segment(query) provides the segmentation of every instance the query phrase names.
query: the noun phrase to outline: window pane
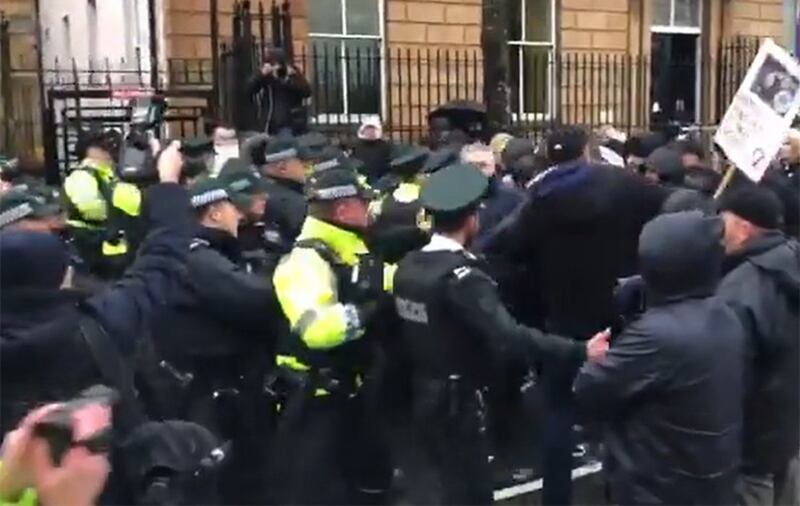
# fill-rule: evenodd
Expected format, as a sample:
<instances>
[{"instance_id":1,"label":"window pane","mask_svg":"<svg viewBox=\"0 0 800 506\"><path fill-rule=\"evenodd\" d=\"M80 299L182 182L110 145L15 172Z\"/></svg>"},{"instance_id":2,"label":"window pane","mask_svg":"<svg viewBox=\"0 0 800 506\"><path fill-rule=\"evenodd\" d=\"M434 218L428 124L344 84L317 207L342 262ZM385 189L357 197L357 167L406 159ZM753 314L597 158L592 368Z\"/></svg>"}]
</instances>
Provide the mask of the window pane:
<instances>
[{"instance_id":1,"label":"window pane","mask_svg":"<svg viewBox=\"0 0 800 506\"><path fill-rule=\"evenodd\" d=\"M552 42L552 35L553 0L520 0L526 2L525 25L525 40L537 42Z\"/></svg>"},{"instance_id":2,"label":"window pane","mask_svg":"<svg viewBox=\"0 0 800 506\"><path fill-rule=\"evenodd\" d=\"M511 106L514 113L531 114L545 114L549 112L549 103L553 88L550 78L552 65L551 58L551 49L543 47L510 46L510 78L512 91L511 96Z\"/></svg>"},{"instance_id":3,"label":"window pane","mask_svg":"<svg viewBox=\"0 0 800 506\"><path fill-rule=\"evenodd\" d=\"M309 31L313 33L342 34L341 13L341 0L307 0L309 24Z\"/></svg>"},{"instance_id":4,"label":"window pane","mask_svg":"<svg viewBox=\"0 0 800 506\"><path fill-rule=\"evenodd\" d=\"M379 41L373 40L347 40L345 44L345 58L348 81L347 95L348 99L348 114L375 114L380 112L380 89L381 91Z\"/></svg>"},{"instance_id":5,"label":"window pane","mask_svg":"<svg viewBox=\"0 0 800 506\"><path fill-rule=\"evenodd\" d=\"M378 0L346 0L347 34L352 35L378 35L379 31Z\"/></svg>"},{"instance_id":6,"label":"window pane","mask_svg":"<svg viewBox=\"0 0 800 506\"><path fill-rule=\"evenodd\" d=\"M699 0L674 0L675 4L675 26L684 26L699 27L700 23L700 4Z\"/></svg>"},{"instance_id":7,"label":"window pane","mask_svg":"<svg viewBox=\"0 0 800 506\"><path fill-rule=\"evenodd\" d=\"M310 57L312 69L310 73L311 83L313 89L312 102L312 107L315 114L344 113L342 74L341 42L337 40L325 39L312 39L312 44Z\"/></svg>"},{"instance_id":8,"label":"window pane","mask_svg":"<svg viewBox=\"0 0 800 506\"><path fill-rule=\"evenodd\" d=\"M653 0L653 4L652 25L665 26L671 26L671 0Z\"/></svg>"},{"instance_id":9,"label":"window pane","mask_svg":"<svg viewBox=\"0 0 800 506\"><path fill-rule=\"evenodd\" d=\"M523 49L522 70L523 79L521 92L523 99L522 109L524 113L538 113L543 114L548 112L549 97L551 92L550 75L550 49L541 47L527 47Z\"/></svg>"},{"instance_id":10,"label":"window pane","mask_svg":"<svg viewBox=\"0 0 800 506\"><path fill-rule=\"evenodd\" d=\"M508 0L509 11L508 15L509 31L509 41L522 41L522 15L521 8L523 0Z\"/></svg>"}]
</instances>

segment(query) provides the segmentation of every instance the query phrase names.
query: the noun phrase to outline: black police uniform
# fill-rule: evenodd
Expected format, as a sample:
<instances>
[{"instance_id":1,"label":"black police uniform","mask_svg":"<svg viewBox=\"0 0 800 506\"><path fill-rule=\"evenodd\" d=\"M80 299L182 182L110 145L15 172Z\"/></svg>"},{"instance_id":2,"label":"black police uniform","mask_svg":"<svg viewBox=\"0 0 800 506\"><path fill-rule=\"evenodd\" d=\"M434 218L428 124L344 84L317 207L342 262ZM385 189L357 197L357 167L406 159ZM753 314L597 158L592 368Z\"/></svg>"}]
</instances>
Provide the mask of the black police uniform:
<instances>
[{"instance_id":1,"label":"black police uniform","mask_svg":"<svg viewBox=\"0 0 800 506\"><path fill-rule=\"evenodd\" d=\"M270 277L281 256L287 252L286 246L281 242L277 244L271 233L271 225L264 222L263 216L256 217L247 214L238 229L238 240L244 267L246 271L260 275ZM218 177L225 182L232 191L238 193L245 199L250 200L259 196L268 197L268 186L266 182L250 164L239 158L233 158L225 162Z\"/></svg>"},{"instance_id":2,"label":"black police uniform","mask_svg":"<svg viewBox=\"0 0 800 506\"><path fill-rule=\"evenodd\" d=\"M283 244L286 249L290 248L292 243L300 232L307 212L307 206L304 194L304 183L272 176L266 176L265 181L269 199L266 207L264 219L267 229L272 231L280 237L273 240L277 244ZM294 138L278 137L266 142L262 151L253 151L253 164L260 165L275 163L295 158L302 159L308 154Z\"/></svg>"},{"instance_id":3,"label":"black police uniform","mask_svg":"<svg viewBox=\"0 0 800 506\"><path fill-rule=\"evenodd\" d=\"M400 264L394 279L394 296L397 312L402 320L404 339L412 361L415 401L415 419L419 425L423 443L442 484L444 504L491 504L493 491L486 426L486 389L499 362L521 352L581 360L586 356L583 345L518 324L503 306L495 283L484 271L480 261L451 239L435 234L429 244L420 251L409 253ZM459 164L448 167L432 175L422 188L421 199L424 206L436 216L448 213L473 213L488 187L488 180L473 167Z\"/></svg>"},{"instance_id":4,"label":"black police uniform","mask_svg":"<svg viewBox=\"0 0 800 506\"><path fill-rule=\"evenodd\" d=\"M263 476L266 466L268 437L271 424L270 400L263 393L264 378L274 363L275 340L284 322L269 278L248 273L241 265L242 259L237 239L225 231L197 225L190 247L186 274L179 288L176 303L161 314L153 326L153 341L160 361L161 377L165 380L162 392L172 394L164 418L182 419L201 424L221 439L233 441L233 456L222 480L223 496L226 504L258 504L264 502ZM198 181L191 189L193 208L198 209L222 200L231 200L243 205L238 196L218 178Z\"/></svg>"},{"instance_id":5,"label":"black police uniform","mask_svg":"<svg viewBox=\"0 0 800 506\"><path fill-rule=\"evenodd\" d=\"M428 242L430 235L429 222L418 199L420 188L418 175L429 154L428 149L409 147L400 151L390 163L392 173L381 178L373 188L381 193L383 197L369 206L372 218L368 241L371 251L382 256L386 262L396 263L407 253L421 247Z\"/></svg>"}]
</instances>

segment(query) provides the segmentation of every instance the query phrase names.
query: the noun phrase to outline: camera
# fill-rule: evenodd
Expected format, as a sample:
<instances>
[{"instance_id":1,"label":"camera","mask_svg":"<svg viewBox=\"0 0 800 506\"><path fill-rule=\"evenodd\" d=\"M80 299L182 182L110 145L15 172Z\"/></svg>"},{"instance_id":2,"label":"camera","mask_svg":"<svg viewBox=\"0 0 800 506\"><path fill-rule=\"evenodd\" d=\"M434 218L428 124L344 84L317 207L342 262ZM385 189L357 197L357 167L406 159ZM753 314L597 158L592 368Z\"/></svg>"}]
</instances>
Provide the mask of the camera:
<instances>
[{"instance_id":1,"label":"camera","mask_svg":"<svg viewBox=\"0 0 800 506\"><path fill-rule=\"evenodd\" d=\"M122 142L119 152L120 177L125 181L137 184L142 184L157 181L158 177L150 144L150 140L155 130L160 127L166 107L166 103L163 97L156 96L138 97L131 100L130 104L131 118L128 134Z\"/></svg>"},{"instance_id":2,"label":"camera","mask_svg":"<svg viewBox=\"0 0 800 506\"><path fill-rule=\"evenodd\" d=\"M82 446L92 453L99 454L108 452L111 444L111 427L108 426L99 430L89 437L78 441L74 441L73 424L73 415L82 408L92 404L100 404L111 407L118 401L117 391L101 385L97 385L81 392L79 397L60 406L49 413L33 426L33 434L47 441L53 463L59 465L63 457L70 448L77 445Z\"/></svg>"}]
</instances>

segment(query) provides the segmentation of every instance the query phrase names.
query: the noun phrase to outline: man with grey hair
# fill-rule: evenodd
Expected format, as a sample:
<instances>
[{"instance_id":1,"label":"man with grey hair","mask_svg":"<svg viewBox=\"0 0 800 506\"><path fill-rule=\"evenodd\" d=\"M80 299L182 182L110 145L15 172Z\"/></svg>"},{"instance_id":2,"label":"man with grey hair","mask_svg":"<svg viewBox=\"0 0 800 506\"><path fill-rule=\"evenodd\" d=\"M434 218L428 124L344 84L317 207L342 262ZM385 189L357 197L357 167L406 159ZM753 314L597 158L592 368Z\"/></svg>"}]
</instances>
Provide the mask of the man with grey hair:
<instances>
[{"instance_id":1,"label":"man with grey hair","mask_svg":"<svg viewBox=\"0 0 800 506\"><path fill-rule=\"evenodd\" d=\"M474 166L489 178L489 185L483 207L479 210L480 229L476 238L476 244L479 248L483 239L489 236L492 230L522 202L522 194L516 190L503 184L501 177L497 173L497 166L494 154L490 146L480 143L473 143L463 147L461 151L461 161Z\"/></svg>"}]
</instances>

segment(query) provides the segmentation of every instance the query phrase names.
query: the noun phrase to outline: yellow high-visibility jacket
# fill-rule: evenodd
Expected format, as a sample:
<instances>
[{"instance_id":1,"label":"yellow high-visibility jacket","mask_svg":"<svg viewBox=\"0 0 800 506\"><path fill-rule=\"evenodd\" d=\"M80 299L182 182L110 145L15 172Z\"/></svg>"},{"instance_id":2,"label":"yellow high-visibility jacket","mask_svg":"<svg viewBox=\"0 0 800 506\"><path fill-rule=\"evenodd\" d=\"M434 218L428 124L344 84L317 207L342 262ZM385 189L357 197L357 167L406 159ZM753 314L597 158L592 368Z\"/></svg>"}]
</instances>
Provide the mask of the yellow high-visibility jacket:
<instances>
[{"instance_id":1,"label":"yellow high-visibility jacket","mask_svg":"<svg viewBox=\"0 0 800 506\"><path fill-rule=\"evenodd\" d=\"M281 260L272 278L279 302L294 332L308 348L319 350L329 349L358 338L363 334L363 327L358 310L354 305L341 302L337 295L337 281L333 268L315 250L307 247L296 247ZM356 267L359 255L368 254L367 247L357 234L312 217L307 217L297 241L313 239L323 242L338 256L342 263ZM384 267L384 289L390 292L396 266L388 265Z\"/></svg>"}]
</instances>

